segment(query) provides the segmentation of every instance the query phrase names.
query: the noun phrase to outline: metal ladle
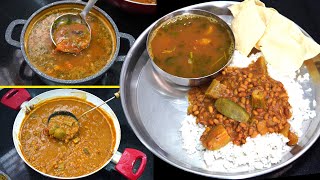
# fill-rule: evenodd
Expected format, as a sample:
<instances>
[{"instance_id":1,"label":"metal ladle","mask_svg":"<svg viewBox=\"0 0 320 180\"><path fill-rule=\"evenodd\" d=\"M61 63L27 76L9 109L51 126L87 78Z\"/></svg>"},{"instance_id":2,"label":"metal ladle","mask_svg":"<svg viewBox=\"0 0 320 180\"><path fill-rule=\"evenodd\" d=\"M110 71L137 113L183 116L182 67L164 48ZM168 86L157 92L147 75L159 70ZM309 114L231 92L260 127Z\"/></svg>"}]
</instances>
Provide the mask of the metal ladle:
<instances>
[{"instance_id":1,"label":"metal ladle","mask_svg":"<svg viewBox=\"0 0 320 180\"><path fill-rule=\"evenodd\" d=\"M86 47L80 50L82 50L88 47L90 43L91 39L91 29L87 21L86 22L86 17L89 12L97 1L98 0L89 0L84 9L78 14L69 13L63 14L55 19L51 26L50 31L50 37L55 46L60 42L55 42L55 40L53 36L55 31L57 30L59 26L65 24L62 22L76 23L80 24L84 24L87 28L90 34L89 37L89 42ZM63 52L76 53L71 50L66 50Z\"/></svg>"},{"instance_id":2,"label":"metal ladle","mask_svg":"<svg viewBox=\"0 0 320 180\"><path fill-rule=\"evenodd\" d=\"M118 98L120 97L120 93L119 91L115 93L114 92L114 96L105 101L101 104L92 108L87 111L83 113L78 117L72 113L68 111L56 111L49 116L48 119L47 123L49 123L51 119L52 118L58 116L69 116L76 120L77 121L79 121L79 119L88 113L94 110L110 101L114 99L114 98Z\"/></svg>"},{"instance_id":3,"label":"metal ladle","mask_svg":"<svg viewBox=\"0 0 320 180\"><path fill-rule=\"evenodd\" d=\"M119 91L115 93L114 92L114 96L105 101L101 104L92 108L87 111L83 113L78 117L72 113L68 111L57 111L53 113L48 117L47 123L48 129L50 125L52 125L48 131L49 135L51 135L55 138L59 140L67 142L72 139L78 134L79 128L79 124L78 122L80 118L81 118L88 113L94 110L112 100L115 98L119 98L120 97L120 93ZM58 117L56 116L67 116L72 118L76 123L75 125L72 121L71 123L70 127L71 128L67 130L58 126L53 121L53 124L49 124L51 119L54 117ZM69 119L65 119L61 120L65 122L62 123L68 124L70 124L70 123L68 123ZM76 140L78 138L75 138L75 141L77 141L80 139ZM66 131L70 132L67 135Z\"/></svg>"}]
</instances>

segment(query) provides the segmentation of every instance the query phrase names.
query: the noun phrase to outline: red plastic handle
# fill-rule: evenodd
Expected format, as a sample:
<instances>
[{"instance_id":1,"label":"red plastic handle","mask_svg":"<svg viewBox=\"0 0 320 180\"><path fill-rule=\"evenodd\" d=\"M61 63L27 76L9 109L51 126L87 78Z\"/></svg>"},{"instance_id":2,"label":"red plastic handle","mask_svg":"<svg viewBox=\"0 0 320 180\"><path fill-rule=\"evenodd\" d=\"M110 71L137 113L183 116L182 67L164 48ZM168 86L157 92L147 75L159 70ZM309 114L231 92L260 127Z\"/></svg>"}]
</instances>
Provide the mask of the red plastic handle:
<instances>
[{"instance_id":1,"label":"red plastic handle","mask_svg":"<svg viewBox=\"0 0 320 180\"><path fill-rule=\"evenodd\" d=\"M1 103L10 108L15 110L19 110L22 103L31 99L31 97L29 93L26 89L10 89L1 99Z\"/></svg>"},{"instance_id":2,"label":"red plastic handle","mask_svg":"<svg viewBox=\"0 0 320 180\"><path fill-rule=\"evenodd\" d=\"M116 170L127 178L131 180L135 180L139 178L142 174L146 166L147 160L147 155L142 152L138 150L130 148L126 148L123 153L119 161L115 167ZM133 173L133 168L135 163L137 159L141 159L141 163L136 173Z\"/></svg>"}]
</instances>

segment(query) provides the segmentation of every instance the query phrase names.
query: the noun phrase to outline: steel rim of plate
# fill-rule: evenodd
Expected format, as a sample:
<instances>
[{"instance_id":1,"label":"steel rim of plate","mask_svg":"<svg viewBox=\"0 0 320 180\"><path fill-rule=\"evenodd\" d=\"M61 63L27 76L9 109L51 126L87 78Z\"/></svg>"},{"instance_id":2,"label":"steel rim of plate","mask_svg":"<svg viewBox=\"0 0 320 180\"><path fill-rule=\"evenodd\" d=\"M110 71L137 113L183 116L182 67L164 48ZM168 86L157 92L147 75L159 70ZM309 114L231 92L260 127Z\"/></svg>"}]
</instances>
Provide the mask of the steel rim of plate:
<instances>
[{"instance_id":1,"label":"steel rim of plate","mask_svg":"<svg viewBox=\"0 0 320 180\"><path fill-rule=\"evenodd\" d=\"M148 32L151 28L158 21L156 21L147 28L139 37L128 53L128 54L121 70L120 85L121 94L123 94L121 101L124 112L128 122L136 135L143 144L155 155L164 161L180 169L196 174L204 176L211 177L226 179L240 179L253 177L258 176L269 173L286 166L294 161L307 151L315 142L318 138L320 134L319 126L317 126L312 137L305 144L302 150L295 154L286 161L277 163L271 167L256 171L251 171L236 173L227 173L213 172L217 174L214 174L208 170L200 168L191 167L192 165L182 162L169 155L164 152L150 136L149 134L144 134L138 128L145 128L140 122L133 122L136 120L131 118L129 110L126 106L126 102L131 101L126 99L130 97L130 92L127 90L131 90L129 86L127 89L128 83L126 77L127 72L126 71L130 63L130 59L134 53L135 48L139 45L139 43L145 44L144 39L146 39ZM178 10L187 9L202 9L207 6L214 7L225 7L239 2L229 1L218 1L216 2L209 2L205 3L197 4L180 9ZM297 25L302 31L306 35L310 37L310 35ZM156 145L161 150L156 150L152 147ZM314 94L318 93L316 88ZM152 142L147 142L148 139Z\"/></svg>"}]
</instances>

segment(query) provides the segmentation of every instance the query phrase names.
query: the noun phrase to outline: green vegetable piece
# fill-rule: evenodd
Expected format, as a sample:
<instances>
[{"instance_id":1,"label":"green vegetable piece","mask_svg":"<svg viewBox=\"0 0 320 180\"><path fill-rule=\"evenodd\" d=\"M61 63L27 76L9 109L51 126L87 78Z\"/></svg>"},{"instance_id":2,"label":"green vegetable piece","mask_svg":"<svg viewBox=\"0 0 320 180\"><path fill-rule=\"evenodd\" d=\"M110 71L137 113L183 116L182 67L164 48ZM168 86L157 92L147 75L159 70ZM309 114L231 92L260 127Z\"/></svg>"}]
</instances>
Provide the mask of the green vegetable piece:
<instances>
[{"instance_id":1,"label":"green vegetable piece","mask_svg":"<svg viewBox=\"0 0 320 180\"><path fill-rule=\"evenodd\" d=\"M57 128L54 132L53 136L58 139L61 140L66 136L66 134L65 130L61 128Z\"/></svg>"},{"instance_id":2,"label":"green vegetable piece","mask_svg":"<svg viewBox=\"0 0 320 180\"><path fill-rule=\"evenodd\" d=\"M81 140L79 139L81 138L77 137L72 140L75 144L79 142Z\"/></svg>"},{"instance_id":3,"label":"green vegetable piece","mask_svg":"<svg viewBox=\"0 0 320 180\"><path fill-rule=\"evenodd\" d=\"M189 55L188 62L189 64L193 64L193 52L190 52Z\"/></svg>"},{"instance_id":4,"label":"green vegetable piece","mask_svg":"<svg viewBox=\"0 0 320 180\"><path fill-rule=\"evenodd\" d=\"M57 128L58 127L51 127L53 128L49 129L49 135L53 135L55 131Z\"/></svg>"},{"instance_id":5,"label":"green vegetable piece","mask_svg":"<svg viewBox=\"0 0 320 180\"><path fill-rule=\"evenodd\" d=\"M66 23L68 25L70 25L72 23L72 19L69 17L68 16Z\"/></svg>"},{"instance_id":6,"label":"green vegetable piece","mask_svg":"<svg viewBox=\"0 0 320 180\"><path fill-rule=\"evenodd\" d=\"M58 170L61 171L65 169L65 163L60 163L58 166Z\"/></svg>"},{"instance_id":7,"label":"green vegetable piece","mask_svg":"<svg viewBox=\"0 0 320 180\"><path fill-rule=\"evenodd\" d=\"M261 90L256 89L256 91L255 89L252 93L252 106L254 109L257 108L263 108L263 110L266 106L265 95L263 91Z\"/></svg>"},{"instance_id":8,"label":"green vegetable piece","mask_svg":"<svg viewBox=\"0 0 320 180\"><path fill-rule=\"evenodd\" d=\"M42 118L42 123L46 124L47 123L47 119L45 117L43 120Z\"/></svg>"},{"instance_id":9,"label":"green vegetable piece","mask_svg":"<svg viewBox=\"0 0 320 180\"><path fill-rule=\"evenodd\" d=\"M218 98L215 102L215 107L217 110L219 112L225 116L232 119L236 120L240 122L246 122L249 120L250 116L243 107L242 107L236 103L228 99L224 98Z\"/></svg>"},{"instance_id":10,"label":"green vegetable piece","mask_svg":"<svg viewBox=\"0 0 320 180\"><path fill-rule=\"evenodd\" d=\"M214 79L211 83L208 89L206 90L205 95L207 97L213 98L216 99L222 97L225 92L227 88L225 85L221 84L219 80Z\"/></svg>"},{"instance_id":11,"label":"green vegetable piece","mask_svg":"<svg viewBox=\"0 0 320 180\"><path fill-rule=\"evenodd\" d=\"M175 59L173 58L175 57L169 57L165 60L165 64L169 66L173 64Z\"/></svg>"},{"instance_id":12,"label":"green vegetable piece","mask_svg":"<svg viewBox=\"0 0 320 180\"><path fill-rule=\"evenodd\" d=\"M53 135L56 129L60 127L60 126L55 123L54 124L49 130L49 135Z\"/></svg>"},{"instance_id":13,"label":"green vegetable piece","mask_svg":"<svg viewBox=\"0 0 320 180\"><path fill-rule=\"evenodd\" d=\"M90 153L88 149L89 148L83 148L83 152L87 155L90 155Z\"/></svg>"}]
</instances>

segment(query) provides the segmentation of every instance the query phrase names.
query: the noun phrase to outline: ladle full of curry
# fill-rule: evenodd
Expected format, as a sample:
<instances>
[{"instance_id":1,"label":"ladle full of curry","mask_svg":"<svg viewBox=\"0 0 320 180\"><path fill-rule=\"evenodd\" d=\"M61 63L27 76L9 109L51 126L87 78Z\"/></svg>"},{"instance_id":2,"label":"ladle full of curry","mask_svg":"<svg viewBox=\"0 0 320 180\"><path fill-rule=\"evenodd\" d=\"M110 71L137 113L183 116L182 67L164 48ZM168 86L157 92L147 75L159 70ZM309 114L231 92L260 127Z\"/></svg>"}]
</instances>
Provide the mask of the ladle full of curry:
<instances>
[{"instance_id":1,"label":"ladle full of curry","mask_svg":"<svg viewBox=\"0 0 320 180\"><path fill-rule=\"evenodd\" d=\"M56 111L49 116L47 122L48 124L47 129L49 136L50 136L59 140L67 142L72 139L76 136L79 130L79 119L88 113L94 110L112 100L115 98L119 98L120 97L120 93L119 91L115 93L114 92L114 96L105 101L101 104L94 107L81 114L81 115L77 117L76 115L71 112L67 111Z\"/></svg>"},{"instance_id":2,"label":"ladle full of curry","mask_svg":"<svg viewBox=\"0 0 320 180\"><path fill-rule=\"evenodd\" d=\"M82 12L78 14L67 13L60 16L55 19L51 26L50 31L50 36L52 41L56 47L56 50L69 53L78 53L85 49L89 46L91 39L91 28L86 20L86 16L97 1L98 0L89 0Z\"/></svg>"}]
</instances>

